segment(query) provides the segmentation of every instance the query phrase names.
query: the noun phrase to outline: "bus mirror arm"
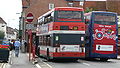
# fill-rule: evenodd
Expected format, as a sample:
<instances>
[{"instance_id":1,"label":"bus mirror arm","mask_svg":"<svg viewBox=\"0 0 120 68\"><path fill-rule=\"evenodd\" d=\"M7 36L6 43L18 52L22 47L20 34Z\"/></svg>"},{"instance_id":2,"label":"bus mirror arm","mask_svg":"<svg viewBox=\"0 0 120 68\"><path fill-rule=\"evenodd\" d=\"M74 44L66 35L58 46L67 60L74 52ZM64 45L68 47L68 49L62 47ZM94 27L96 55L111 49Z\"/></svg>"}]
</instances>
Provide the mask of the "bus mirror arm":
<instances>
[{"instance_id":1,"label":"bus mirror arm","mask_svg":"<svg viewBox=\"0 0 120 68\"><path fill-rule=\"evenodd\" d=\"M88 24L89 21L86 19L85 20L85 24Z\"/></svg>"},{"instance_id":2,"label":"bus mirror arm","mask_svg":"<svg viewBox=\"0 0 120 68\"><path fill-rule=\"evenodd\" d=\"M53 16L50 16L50 20L53 21Z\"/></svg>"},{"instance_id":3,"label":"bus mirror arm","mask_svg":"<svg viewBox=\"0 0 120 68\"><path fill-rule=\"evenodd\" d=\"M85 40L89 39L89 36L85 36Z\"/></svg>"}]
</instances>

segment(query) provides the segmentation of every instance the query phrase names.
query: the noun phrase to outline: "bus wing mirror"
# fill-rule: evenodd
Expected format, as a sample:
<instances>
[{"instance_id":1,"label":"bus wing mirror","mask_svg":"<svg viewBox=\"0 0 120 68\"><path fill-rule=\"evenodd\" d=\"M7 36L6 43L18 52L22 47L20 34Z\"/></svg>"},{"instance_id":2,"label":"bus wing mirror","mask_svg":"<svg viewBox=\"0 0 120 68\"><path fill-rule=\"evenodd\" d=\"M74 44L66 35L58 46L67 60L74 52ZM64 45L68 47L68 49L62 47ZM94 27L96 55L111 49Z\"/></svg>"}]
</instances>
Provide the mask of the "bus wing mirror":
<instances>
[{"instance_id":1,"label":"bus wing mirror","mask_svg":"<svg viewBox=\"0 0 120 68\"><path fill-rule=\"evenodd\" d=\"M50 16L50 20L53 21L53 16Z\"/></svg>"},{"instance_id":2,"label":"bus wing mirror","mask_svg":"<svg viewBox=\"0 0 120 68\"><path fill-rule=\"evenodd\" d=\"M85 24L88 24L89 20L85 19Z\"/></svg>"},{"instance_id":3,"label":"bus wing mirror","mask_svg":"<svg viewBox=\"0 0 120 68\"><path fill-rule=\"evenodd\" d=\"M85 36L85 40L89 39L89 36Z\"/></svg>"}]
</instances>

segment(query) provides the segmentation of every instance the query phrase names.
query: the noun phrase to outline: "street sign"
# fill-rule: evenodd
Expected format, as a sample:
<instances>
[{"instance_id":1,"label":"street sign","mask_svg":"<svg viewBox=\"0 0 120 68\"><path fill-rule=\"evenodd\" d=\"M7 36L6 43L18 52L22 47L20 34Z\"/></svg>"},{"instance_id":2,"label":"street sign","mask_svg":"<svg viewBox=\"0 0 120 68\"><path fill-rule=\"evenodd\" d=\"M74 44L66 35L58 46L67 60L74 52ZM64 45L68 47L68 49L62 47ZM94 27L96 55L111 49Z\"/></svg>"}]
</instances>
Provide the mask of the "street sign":
<instances>
[{"instance_id":1,"label":"street sign","mask_svg":"<svg viewBox=\"0 0 120 68\"><path fill-rule=\"evenodd\" d=\"M27 22L32 22L34 17L33 18L33 14L32 13L28 13L27 18L26 16Z\"/></svg>"},{"instance_id":2,"label":"street sign","mask_svg":"<svg viewBox=\"0 0 120 68\"><path fill-rule=\"evenodd\" d=\"M32 29L34 29L34 24L26 24L26 28L27 30Z\"/></svg>"}]
</instances>

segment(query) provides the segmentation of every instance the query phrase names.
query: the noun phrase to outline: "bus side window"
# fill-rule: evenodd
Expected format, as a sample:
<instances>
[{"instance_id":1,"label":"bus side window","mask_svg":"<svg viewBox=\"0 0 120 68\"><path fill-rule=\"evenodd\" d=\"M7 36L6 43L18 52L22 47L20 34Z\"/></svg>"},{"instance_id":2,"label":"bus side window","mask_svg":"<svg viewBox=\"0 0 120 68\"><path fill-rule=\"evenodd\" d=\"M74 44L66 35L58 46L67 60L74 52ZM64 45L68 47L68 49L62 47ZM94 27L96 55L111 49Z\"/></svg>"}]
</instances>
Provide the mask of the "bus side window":
<instances>
[{"instance_id":1,"label":"bus side window","mask_svg":"<svg viewBox=\"0 0 120 68\"><path fill-rule=\"evenodd\" d=\"M45 19L44 20L44 24L52 22L54 18L54 13L53 12L49 14L44 17Z\"/></svg>"},{"instance_id":2,"label":"bus side window","mask_svg":"<svg viewBox=\"0 0 120 68\"><path fill-rule=\"evenodd\" d=\"M50 16L50 21L53 21L53 16Z\"/></svg>"},{"instance_id":3,"label":"bus side window","mask_svg":"<svg viewBox=\"0 0 120 68\"><path fill-rule=\"evenodd\" d=\"M53 17L51 16L48 17L48 22L52 22L53 21Z\"/></svg>"}]
</instances>

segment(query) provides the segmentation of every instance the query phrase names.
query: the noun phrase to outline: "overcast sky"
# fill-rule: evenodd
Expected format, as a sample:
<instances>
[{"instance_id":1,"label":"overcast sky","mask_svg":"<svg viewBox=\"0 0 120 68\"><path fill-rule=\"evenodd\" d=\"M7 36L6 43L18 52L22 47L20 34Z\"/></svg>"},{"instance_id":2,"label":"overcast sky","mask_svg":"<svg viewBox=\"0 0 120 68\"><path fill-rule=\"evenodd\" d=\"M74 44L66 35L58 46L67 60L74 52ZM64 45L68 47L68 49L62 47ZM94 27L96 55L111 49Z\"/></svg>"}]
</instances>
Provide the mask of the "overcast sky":
<instances>
[{"instance_id":1,"label":"overcast sky","mask_svg":"<svg viewBox=\"0 0 120 68\"><path fill-rule=\"evenodd\" d=\"M20 14L17 13L21 13L22 9L21 6L22 8L22 2L21 1L23 0L0 0L0 17L1 17L6 21L7 25L13 28L17 28L18 30L19 26L19 20ZM104 0L86 0L89 1L106 1Z\"/></svg>"},{"instance_id":2,"label":"overcast sky","mask_svg":"<svg viewBox=\"0 0 120 68\"><path fill-rule=\"evenodd\" d=\"M20 14L17 13L21 13L22 9L22 7L21 9L22 4L21 0L0 0L0 17L2 17L4 19L8 26L9 26L13 28L17 28L18 30L19 26L19 20Z\"/></svg>"}]
</instances>

